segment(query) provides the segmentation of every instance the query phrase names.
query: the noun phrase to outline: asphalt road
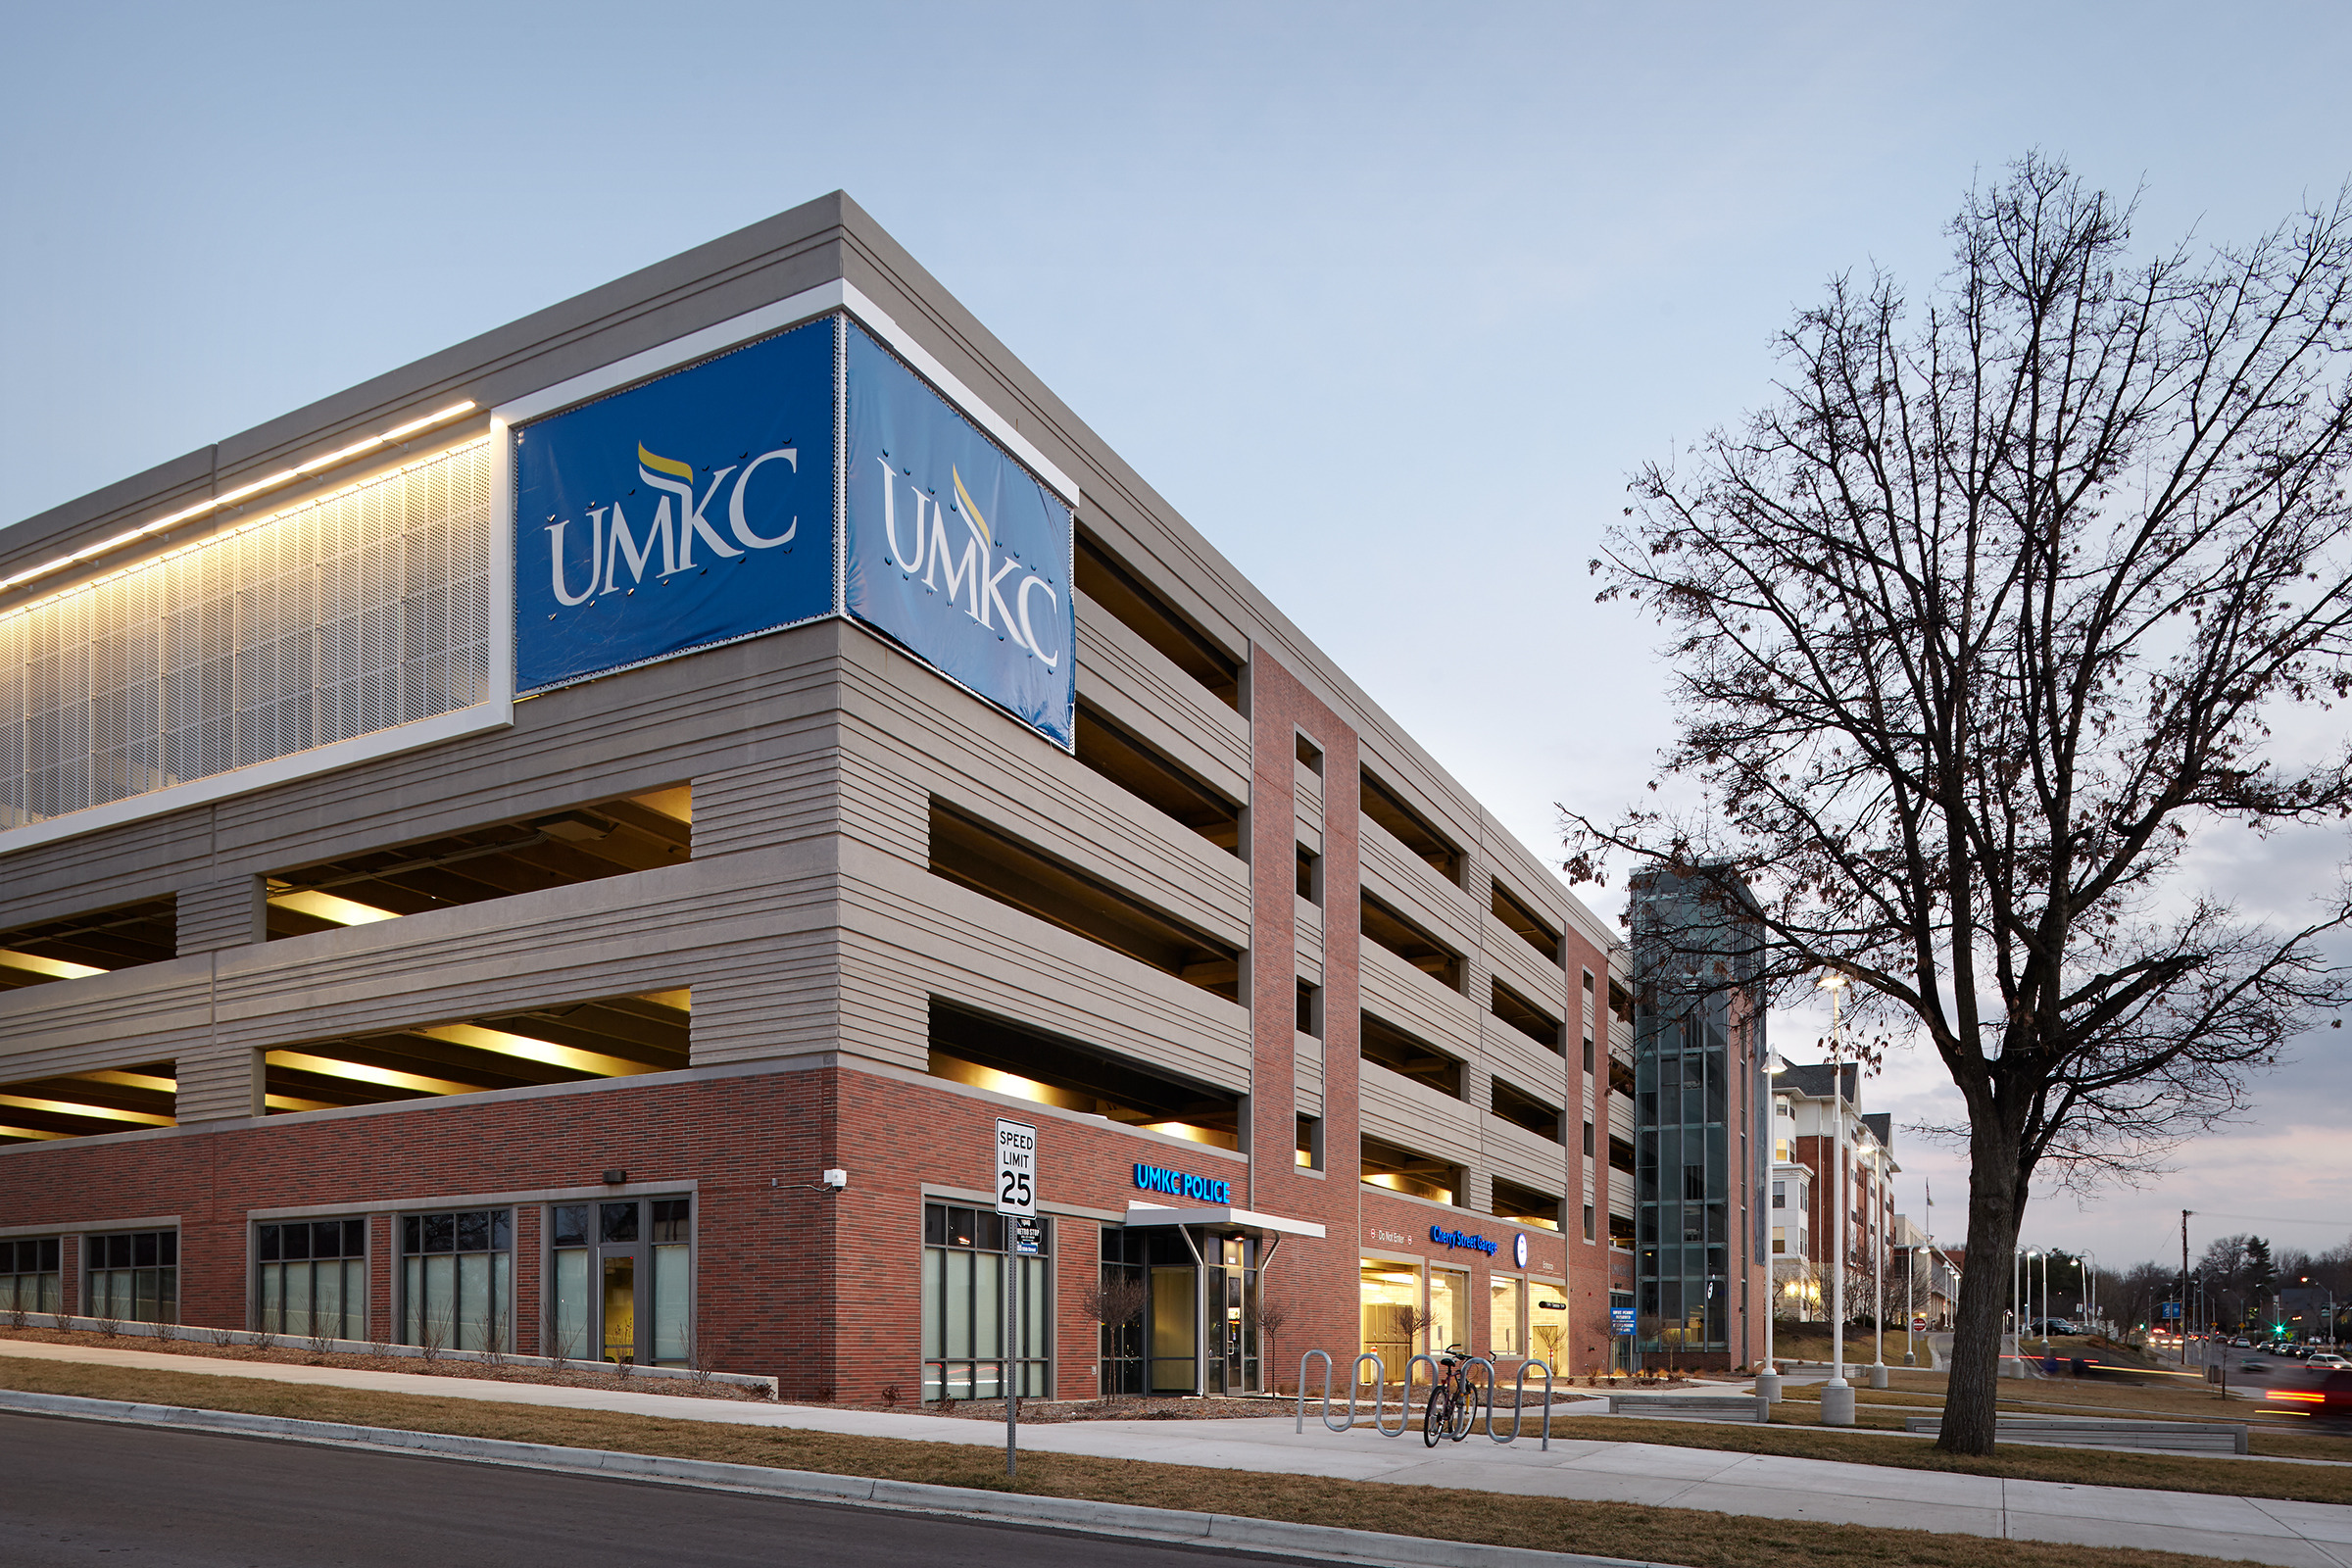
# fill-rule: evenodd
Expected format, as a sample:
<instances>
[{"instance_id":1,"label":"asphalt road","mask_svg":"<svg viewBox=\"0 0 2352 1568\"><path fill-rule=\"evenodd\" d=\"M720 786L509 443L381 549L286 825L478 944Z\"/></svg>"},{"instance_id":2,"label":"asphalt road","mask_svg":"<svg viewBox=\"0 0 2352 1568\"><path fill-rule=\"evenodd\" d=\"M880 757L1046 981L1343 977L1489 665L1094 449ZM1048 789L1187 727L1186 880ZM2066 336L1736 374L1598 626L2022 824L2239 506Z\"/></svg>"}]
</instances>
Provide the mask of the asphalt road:
<instances>
[{"instance_id":1,"label":"asphalt road","mask_svg":"<svg viewBox=\"0 0 2352 1568\"><path fill-rule=\"evenodd\" d=\"M1280 1559L909 1515L435 1459L8 1414L0 1416L0 1563L13 1568L724 1568L844 1564L931 1568L969 1564L1023 1568L1091 1568L1113 1559L1123 1568L1200 1568L1204 1562L1272 1563Z\"/></svg>"}]
</instances>

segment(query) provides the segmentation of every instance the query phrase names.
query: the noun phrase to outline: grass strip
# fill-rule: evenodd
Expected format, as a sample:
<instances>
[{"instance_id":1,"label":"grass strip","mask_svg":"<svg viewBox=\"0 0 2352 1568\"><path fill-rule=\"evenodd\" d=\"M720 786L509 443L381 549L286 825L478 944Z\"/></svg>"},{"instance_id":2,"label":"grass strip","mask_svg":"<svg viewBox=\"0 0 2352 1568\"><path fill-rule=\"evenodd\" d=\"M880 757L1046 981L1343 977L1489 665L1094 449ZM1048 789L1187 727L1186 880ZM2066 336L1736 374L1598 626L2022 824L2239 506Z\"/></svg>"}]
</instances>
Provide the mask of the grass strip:
<instances>
[{"instance_id":1,"label":"grass strip","mask_svg":"<svg viewBox=\"0 0 2352 1568\"><path fill-rule=\"evenodd\" d=\"M1706 1568L1838 1568L1866 1564L1926 1568L2212 1568L2208 1557L1755 1517L1627 1503L1608 1503L1036 1452L1023 1454L1018 1484L1008 1486L994 1448L333 1388L13 1358L0 1362L0 1386L30 1392L174 1404L285 1417L973 1488L1376 1531L1420 1538L1580 1552ZM1662 1424L1577 1422L1622 1442L1639 1425L1654 1440L1705 1447L1737 1447L1738 1443L1690 1444L1682 1428Z\"/></svg>"},{"instance_id":2,"label":"grass strip","mask_svg":"<svg viewBox=\"0 0 2352 1568\"><path fill-rule=\"evenodd\" d=\"M2301 1426L2301 1414L2248 1401L2220 1402L2209 1396L2177 1394L2169 1390L2059 1390L2076 1396L2063 1400L2002 1396L1996 1410L2011 1414L2094 1414L2122 1419L2248 1424L2250 1449L2255 1456L2352 1462L2352 1436ZM1856 1425L1870 1430L1901 1432L1905 1416L1941 1413L1940 1391L1897 1388L1886 1391L1856 1390ZM1818 1423L1819 1387L1788 1389L1774 1414L1774 1423L1812 1427Z\"/></svg>"}]
</instances>

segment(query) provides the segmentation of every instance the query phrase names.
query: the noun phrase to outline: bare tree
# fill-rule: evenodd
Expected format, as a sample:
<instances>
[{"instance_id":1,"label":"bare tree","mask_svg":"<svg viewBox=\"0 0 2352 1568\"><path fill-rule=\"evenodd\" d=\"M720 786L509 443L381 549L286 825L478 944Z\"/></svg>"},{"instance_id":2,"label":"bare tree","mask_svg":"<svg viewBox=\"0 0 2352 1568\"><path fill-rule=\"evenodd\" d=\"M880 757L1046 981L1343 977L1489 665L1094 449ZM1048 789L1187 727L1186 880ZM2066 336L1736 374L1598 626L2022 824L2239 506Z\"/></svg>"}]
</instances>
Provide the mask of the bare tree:
<instances>
[{"instance_id":1,"label":"bare tree","mask_svg":"<svg viewBox=\"0 0 2352 1568\"><path fill-rule=\"evenodd\" d=\"M2352 449L2352 195L2303 215L2243 249L2131 255L2132 207L2085 188L2060 162L2032 154L1957 214L1954 269L1918 314L1891 278L1840 279L1779 339L1787 370L1768 409L1635 477L1636 520L1611 535L1600 597L1639 596L1669 630L1680 733L1665 767L1706 792L1700 811L1636 809L1608 825L1565 811L1573 877L1592 878L1624 853L1742 901L1762 979L1786 992L1827 969L1851 979L1861 1027L1925 1041L1960 1090L1970 1161L1968 1249L1941 1447L1990 1451L2000 1323L2021 1216L2034 1176L2082 1184L2145 1170L2171 1146L2239 1108L2244 1078L2346 994L2316 941L2348 917L2340 896L2297 929L2262 928L2177 875L2197 833L2221 823L2259 832L2339 818L2352 805L2348 756L2289 760L2271 731L2283 709L2352 693L2345 471Z\"/></svg>"},{"instance_id":2,"label":"bare tree","mask_svg":"<svg viewBox=\"0 0 2352 1568\"><path fill-rule=\"evenodd\" d=\"M1080 1312L1103 1329L1111 1331L1115 1340L1126 1327L1141 1321L1151 1296L1144 1280L1123 1271L1100 1274L1094 1284L1080 1295L1078 1301ZM1106 1397L1117 1392L1107 1387L1106 1379L1098 1385L1100 1397Z\"/></svg>"},{"instance_id":3,"label":"bare tree","mask_svg":"<svg viewBox=\"0 0 2352 1568\"><path fill-rule=\"evenodd\" d=\"M1294 1309L1290 1304L1267 1296L1261 1288L1255 1306L1254 1320L1260 1341L1260 1368L1271 1368L1275 1366L1276 1348L1289 1324L1294 1320ZM1268 1389L1274 1388L1276 1382L1270 1373L1261 1372L1261 1384Z\"/></svg>"}]
</instances>

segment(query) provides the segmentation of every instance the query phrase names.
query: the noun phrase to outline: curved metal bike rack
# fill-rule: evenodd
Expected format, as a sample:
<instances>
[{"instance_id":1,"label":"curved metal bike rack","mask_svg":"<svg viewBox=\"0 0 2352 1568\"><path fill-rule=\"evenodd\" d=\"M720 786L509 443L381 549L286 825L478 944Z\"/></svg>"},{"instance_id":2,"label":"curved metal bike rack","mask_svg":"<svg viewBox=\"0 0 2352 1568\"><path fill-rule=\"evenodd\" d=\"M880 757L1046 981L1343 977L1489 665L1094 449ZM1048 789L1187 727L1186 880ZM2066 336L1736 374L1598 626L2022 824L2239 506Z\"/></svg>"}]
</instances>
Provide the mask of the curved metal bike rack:
<instances>
[{"instance_id":1,"label":"curved metal bike rack","mask_svg":"<svg viewBox=\"0 0 2352 1568\"><path fill-rule=\"evenodd\" d=\"M1427 1364L1431 1370L1433 1394L1437 1384L1442 1378L1442 1374L1433 1356L1427 1353L1416 1353L1409 1358L1403 1371L1400 1397L1400 1425L1394 1434L1382 1428L1382 1436L1402 1437L1410 1427L1410 1409L1411 1374L1415 1363Z\"/></svg>"},{"instance_id":2,"label":"curved metal bike rack","mask_svg":"<svg viewBox=\"0 0 2352 1568\"><path fill-rule=\"evenodd\" d=\"M1361 1372L1364 1361L1372 1362L1375 1400L1373 1412L1376 1430L1383 1430L1383 1413L1385 1397L1385 1365L1379 1354L1361 1351L1352 1366L1347 1430L1352 1430L1355 1422L1355 1408L1356 1391L1361 1385L1361 1379L1354 1375Z\"/></svg>"},{"instance_id":3,"label":"curved metal bike rack","mask_svg":"<svg viewBox=\"0 0 2352 1568\"><path fill-rule=\"evenodd\" d=\"M1318 1349L1310 1349L1302 1354L1299 1365L1298 1401L1295 1424L1295 1435L1303 1432L1303 1415L1306 1387L1306 1370L1308 1362L1318 1356L1322 1359L1325 1369L1322 1408L1322 1419L1328 1428L1333 1371L1333 1362L1328 1352Z\"/></svg>"},{"instance_id":4,"label":"curved metal bike rack","mask_svg":"<svg viewBox=\"0 0 2352 1568\"><path fill-rule=\"evenodd\" d=\"M1489 1361L1486 1356L1471 1356L1463 1362L1463 1393L1466 1396L1478 1386L1470 1380L1470 1367L1482 1366L1487 1369L1487 1397L1472 1404L1472 1408L1477 1408L1477 1403L1487 1404L1487 1437L1494 1437L1494 1361ZM1477 1421L1477 1415L1471 1415L1472 1425Z\"/></svg>"},{"instance_id":5,"label":"curved metal bike rack","mask_svg":"<svg viewBox=\"0 0 2352 1568\"><path fill-rule=\"evenodd\" d=\"M1333 1423L1331 1416L1334 1364L1329 1353L1320 1349L1310 1349L1302 1354L1299 1369L1299 1389L1295 1419L1295 1433L1302 1433L1307 1364L1313 1359L1321 1357L1325 1370L1320 1418L1328 1430L1344 1433L1352 1431L1356 1423L1357 1391L1361 1384L1360 1377L1351 1376L1347 1415L1341 1423ZM1359 1373L1367 1360L1373 1364L1375 1395L1375 1426L1382 1426L1385 1371L1379 1355L1363 1351L1351 1366L1351 1374Z\"/></svg>"},{"instance_id":6,"label":"curved metal bike rack","mask_svg":"<svg viewBox=\"0 0 2352 1568\"><path fill-rule=\"evenodd\" d=\"M1514 1416L1509 1436L1495 1434L1494 1408L1491 1398L1488 1408L1487 1430L1491 1439L1501 1444L1515 1442L1522 1433L1526 1377L1531 1367L1541 1368L1544 1380L1544 1411L1541 1422L1542 1448L1547 1452L1553 1389L1553 1375L1548 1365L1539 1360L1524 1359L1519 1367L1514 1388Z\"/></svg>"}]
</instances>

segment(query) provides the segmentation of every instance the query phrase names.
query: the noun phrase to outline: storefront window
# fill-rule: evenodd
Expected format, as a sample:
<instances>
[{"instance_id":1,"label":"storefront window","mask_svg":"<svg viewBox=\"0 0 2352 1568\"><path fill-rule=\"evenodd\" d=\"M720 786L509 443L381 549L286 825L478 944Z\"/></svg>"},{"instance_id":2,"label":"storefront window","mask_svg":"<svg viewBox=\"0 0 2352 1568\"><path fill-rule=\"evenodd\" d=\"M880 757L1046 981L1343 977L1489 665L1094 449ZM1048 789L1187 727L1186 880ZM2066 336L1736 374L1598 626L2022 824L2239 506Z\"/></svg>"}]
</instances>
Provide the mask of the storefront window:
<instances>
[{"instance_id":1,"label":"storefront window","mask_svg":"<svg viewBox=\"0 0 2352 1568\"><path fill-rule=\"evenodd\" d=\"M1360 1262L1359 1294L1363 1351L1380 1356L1388 1379L1400 1379L1415 1348L1414 1322L1421 1306L1421 1275L1416 1265L1366 1258ZM1369 1382L1369 1367L1363 1370Z\"/></svg>"},{"instance_id":2,"label":"storefront window","mask_svg":"<svg viewBox=\"0 0 2352 1568\"><path fill-rule=\"evenodd\" d=\"M1426 1348L1434 1352L1446 1347L1458 1345L1467 1348L1470 1339L1469 1277L1467 1273L1448 1269L1431 1268L1429 1280L1431 1321Z\"/></svg>"},{"instance_id":3,"label":"storefront window","mask_svg":"<svg viewBox=\"0 0 2352 1568\"><path fill-rule=\"evenodd\" d=\"M1491 1279L1490 1290L1491 1357L1519 1357L1527 1353L1522 1336L1521 1303L1525 1289L1524 1282L1514 1278L1499 1277Z\"/></svg>"},{"instance_id":4,"label":"storefront window","mask_svg":"<svg viewBox=\"0 0 2352 1568\"><path fill-rule=\"evenodd\" d=\"M366 1221L358 1218L262 1224L257 1229L259 1326L263 1332L356 1341L366 1339Z\"/></svg>"},{"instance_id":5,"label":"storefront window","mask_svg":"<svg viewBox=\"0 0 2352 1568\"><path fill-rule=\"evenodd\" d=\"M176 1230L87 1236L84 1241L88 1287L84 1295L84 1315L103 1320L172 1323L177 1321Z\"/></svg>"},{"instance_id":6,"label":"storefront window","mask_svg":"<svg viewBox=\"0 0 2352 1568\"><path fill-rule=\"evenodd\" d=\"M1569 1335L1568 1301L1559 1287L1532 1280L1529 1285L1531 1353L1550 1367L1556 1376L1565 1376L1568 1370L1565 1358Z\"/></svg>"},{"instance_id":7,"label":"storefront window","mask_svg":"<svg viewBox=\"0 0 2352 1568\"><path fill-rule=\"evenodd\" d=\"M512 1255L513 1210L501 1208L406 1215L401 1218L402 1283L402 1343L437 1349L512 1350Z\"/></svg>"},{"instance_id":8,"label":"storefront window","mask_svg":"<svg viewBox=\"0 0 2352 1568\"><path fill-rule=\"evenodd\" d=\"M1025 1396L1041 1396L1051 1390L1050 1357L1052 1221L1037 1221L1038 1255L1015 1254L1015 1225L991 1211L941 1204L926 1204L922 1263L922 1348L924 1399L997 1398L1004 1393L1007 1343L1004 1296L1006 1263L1013 1265L1018 1298L1010 1341L1013 1391Z\"/></svg>"},{"instance_id":9,"label":"storefront window","mask_svg":"<svg viewBox=\"0 0 2352 1568\"><path fill-rule=\"evenodd\" d=\"M60 1237L0 1241L0 1310L21 1310L56 1313L63 1310Z\"/></svg>"}]
</instances>

